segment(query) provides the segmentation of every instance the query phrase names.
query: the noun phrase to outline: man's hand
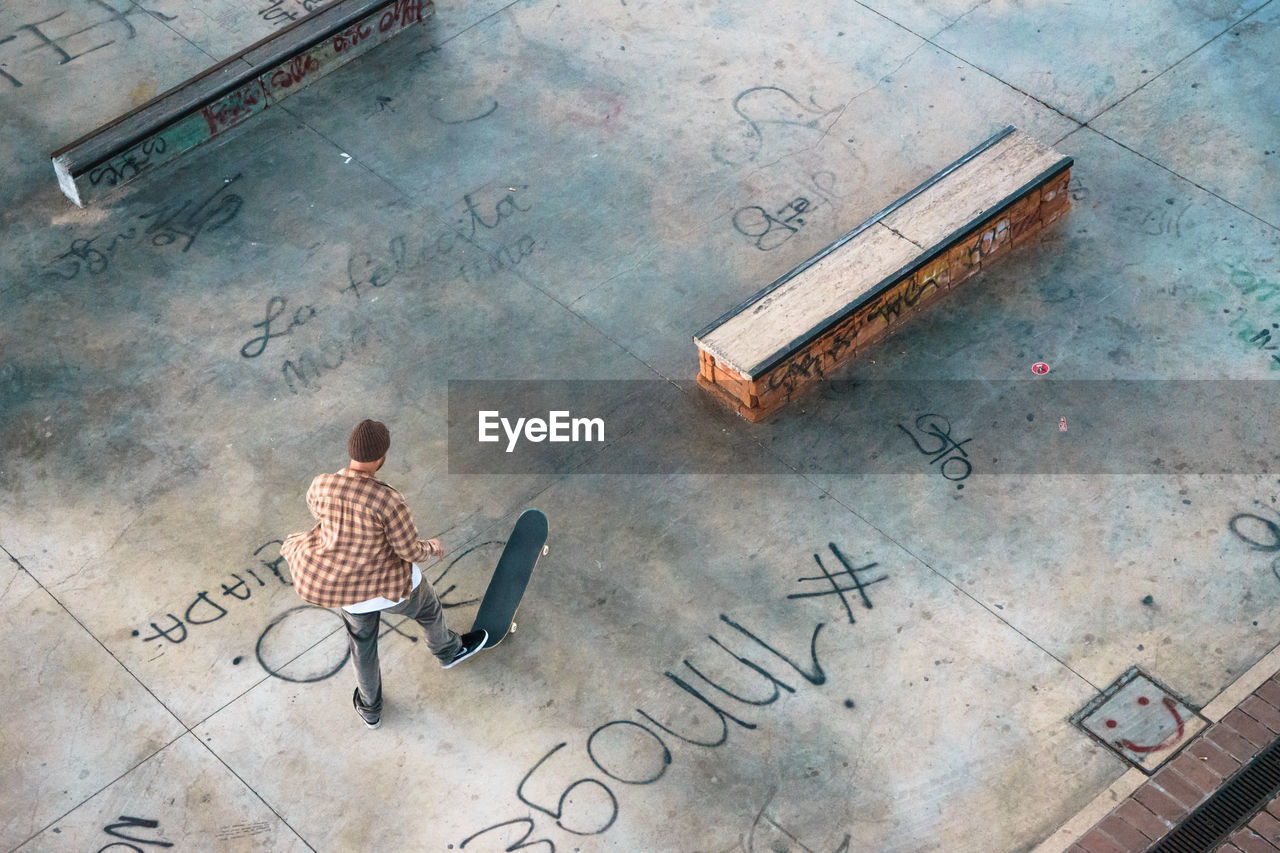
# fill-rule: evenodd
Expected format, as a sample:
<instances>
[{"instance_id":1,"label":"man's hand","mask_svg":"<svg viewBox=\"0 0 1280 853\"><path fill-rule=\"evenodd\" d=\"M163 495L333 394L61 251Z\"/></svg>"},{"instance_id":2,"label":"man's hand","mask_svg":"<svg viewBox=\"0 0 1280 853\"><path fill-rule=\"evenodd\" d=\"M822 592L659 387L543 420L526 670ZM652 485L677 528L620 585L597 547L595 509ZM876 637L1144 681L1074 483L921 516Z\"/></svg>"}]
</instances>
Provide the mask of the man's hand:
<instances>
[{"instance_id":1,"label":"man's hand","mask_svg":"<svg viewBox=\"0 0 1280 853\"><path fill-rule=\"evenodd\" d=\"M425 544L428 546L429 556L443 559L444 553L442 545L438 538L434 538L432 539L426 540Z\"/></svg>"}]
</instances>

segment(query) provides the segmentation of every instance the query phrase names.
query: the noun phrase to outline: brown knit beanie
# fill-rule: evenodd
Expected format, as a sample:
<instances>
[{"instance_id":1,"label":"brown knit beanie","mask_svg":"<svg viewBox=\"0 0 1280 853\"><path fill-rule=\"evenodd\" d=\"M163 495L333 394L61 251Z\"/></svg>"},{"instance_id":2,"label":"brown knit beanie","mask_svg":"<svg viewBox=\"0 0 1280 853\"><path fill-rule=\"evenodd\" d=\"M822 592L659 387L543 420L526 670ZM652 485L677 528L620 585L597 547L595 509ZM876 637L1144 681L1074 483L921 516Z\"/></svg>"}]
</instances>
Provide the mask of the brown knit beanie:
<instances>
[{"instance_id":1,"label":"brown knit beanie","mask_svg":"<svg viewBox=\"0 0 1280 853\"><path fill-rule=\"evenodd\" d=\"M358 462L373 462L383 457L387 452L390 442L389 429L382 423L368 418L359 423L351 433L348 443L350 458Z\"/></svg>"}]
</instances>

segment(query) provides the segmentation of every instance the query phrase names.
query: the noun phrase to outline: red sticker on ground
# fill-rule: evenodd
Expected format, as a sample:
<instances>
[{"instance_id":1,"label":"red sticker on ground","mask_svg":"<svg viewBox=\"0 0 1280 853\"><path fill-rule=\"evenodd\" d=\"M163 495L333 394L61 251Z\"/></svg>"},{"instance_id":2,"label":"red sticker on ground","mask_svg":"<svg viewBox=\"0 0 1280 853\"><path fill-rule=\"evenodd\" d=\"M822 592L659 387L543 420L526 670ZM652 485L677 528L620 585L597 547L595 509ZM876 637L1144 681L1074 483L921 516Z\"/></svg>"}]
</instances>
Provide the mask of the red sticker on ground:
<instances>
[{"instance_id":1,"label":"red sticker on ground","mask_svg":"<svg viewBox=\"0 0 1280 853\"><path fill-rule=\"evenodd\" d=\"M1047 374L1050 369L1048 364L1043 362L1037 362L1032 367L1033 372L1040 375Z\"/></svg>"}]
</instances>

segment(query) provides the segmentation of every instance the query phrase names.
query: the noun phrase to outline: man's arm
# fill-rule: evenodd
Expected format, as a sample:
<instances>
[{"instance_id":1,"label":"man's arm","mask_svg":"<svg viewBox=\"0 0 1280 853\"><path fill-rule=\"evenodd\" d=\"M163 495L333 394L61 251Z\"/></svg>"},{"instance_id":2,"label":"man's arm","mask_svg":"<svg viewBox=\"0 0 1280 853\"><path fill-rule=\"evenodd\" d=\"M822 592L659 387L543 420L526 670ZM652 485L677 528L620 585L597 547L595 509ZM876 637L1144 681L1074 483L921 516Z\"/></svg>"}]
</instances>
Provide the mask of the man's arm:
<instances>
[{"instance_id":1,"label":"man's arm","mask_svg":"<svg viewBox=\"0 0 1280 853\"><path fill-rule=\"evenodd\" d=\"M438 539L421 540L411 514L406 504L398 500L391 507L386 522L385 533L388 544L397 555L410 562L420 563L433 556L438 557L444 555Z\"/></svg>"},{"instance_id":2,"label":"man's arm","mask_svg":"<svg viewBox=\"0 0 1280 853\"><path fill-rule=\"evenodd\" d=\"M307 489L306 496L306 503L309 511L316 520L320 520L320 514L318 504L318 493L316 477Z\"/></svg>"}]
</instances>

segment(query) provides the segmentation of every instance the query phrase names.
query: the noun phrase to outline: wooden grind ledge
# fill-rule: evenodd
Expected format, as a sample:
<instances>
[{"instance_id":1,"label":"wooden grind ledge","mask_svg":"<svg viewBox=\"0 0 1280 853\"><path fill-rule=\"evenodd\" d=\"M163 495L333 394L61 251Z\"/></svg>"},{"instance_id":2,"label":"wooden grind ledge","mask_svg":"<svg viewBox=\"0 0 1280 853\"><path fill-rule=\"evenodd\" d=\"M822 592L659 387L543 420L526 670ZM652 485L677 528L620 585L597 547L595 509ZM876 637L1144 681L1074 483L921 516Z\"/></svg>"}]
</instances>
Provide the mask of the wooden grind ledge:
<instances>
[{"instance_id":1,"label":"wooden grind ledge","mask_svg":"<svg viewBox=\"0 0 1280 853\"><path fill-rule=\"evenodd\" d=\"M51 158L62 191L78 206L214 138L311 83L434 12L433 0L335 0L327 5L52 153Z\"/></svg>"},{"instance_id":2,"label":"wooden grind ledge","mask_svg":"<svg viewBox=\"0 0 1280 853\"><path fill-rule=\"evenodd\" d=\"M782 407L801 391L894 330L905 320L1013 246L1023 242L1069 209L1068 182L1073 161L1009 126L693 336L700 358L698 383L754 423Z\"/></svg>"}]
</instances>

